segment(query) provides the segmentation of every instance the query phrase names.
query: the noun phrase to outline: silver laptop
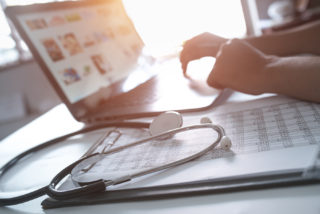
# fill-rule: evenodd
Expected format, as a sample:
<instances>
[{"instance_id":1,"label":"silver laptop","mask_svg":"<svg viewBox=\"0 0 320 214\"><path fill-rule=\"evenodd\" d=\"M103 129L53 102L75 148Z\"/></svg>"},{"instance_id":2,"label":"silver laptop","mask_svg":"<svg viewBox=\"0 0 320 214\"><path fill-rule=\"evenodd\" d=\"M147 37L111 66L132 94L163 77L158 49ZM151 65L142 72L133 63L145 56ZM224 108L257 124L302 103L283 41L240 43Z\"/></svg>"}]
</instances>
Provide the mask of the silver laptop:
<instances>
[{"instance_id":1,"label":"silver laptop","mask_svg":"<svg viewBox=\"0 0 320 214\"><path fill-rule=\"evenodd\" d=\"M59 2L10 7L6 8L6 13L11 19L30 49L35 59L39 64L60 97L77 120L87 122L116 119L126 119L154 115L164 111L173 110L182 112L203 110L211 107L218 96L219 91L204 87L205 83L196 83L183 77L178 57L158 59L149 54L147 49L126 12L121 0L88 0L82 1Z\"/></svg>"}]
</instances>

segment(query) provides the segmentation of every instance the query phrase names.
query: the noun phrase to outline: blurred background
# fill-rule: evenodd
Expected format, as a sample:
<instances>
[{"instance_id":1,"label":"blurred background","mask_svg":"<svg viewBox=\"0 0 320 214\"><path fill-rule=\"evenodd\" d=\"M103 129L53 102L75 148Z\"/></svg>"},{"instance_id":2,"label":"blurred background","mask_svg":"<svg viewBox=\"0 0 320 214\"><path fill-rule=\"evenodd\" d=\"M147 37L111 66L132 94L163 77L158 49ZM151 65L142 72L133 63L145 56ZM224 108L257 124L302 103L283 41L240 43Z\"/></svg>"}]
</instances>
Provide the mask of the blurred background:
<instances>
[{"instance_id":1,"label":"blurred background","mask_svg":"<svg viewBox=\"0 0 320 214\"><path fill-rule=\"evenodd\" d=\"M315 19L319 18L320 0L223 0L123 0L126 9L145 43L157 55L162 55L179 48L184 41L204 32L210 32L228 38L238 37L239 38L250 35L258 35L270 33L293 27ZM33 59L29 50L3 12L7 6L48 2L39 0L0 0L0 120L0 140L61 102L37 64Z\"/></svg>"}]
</instances>

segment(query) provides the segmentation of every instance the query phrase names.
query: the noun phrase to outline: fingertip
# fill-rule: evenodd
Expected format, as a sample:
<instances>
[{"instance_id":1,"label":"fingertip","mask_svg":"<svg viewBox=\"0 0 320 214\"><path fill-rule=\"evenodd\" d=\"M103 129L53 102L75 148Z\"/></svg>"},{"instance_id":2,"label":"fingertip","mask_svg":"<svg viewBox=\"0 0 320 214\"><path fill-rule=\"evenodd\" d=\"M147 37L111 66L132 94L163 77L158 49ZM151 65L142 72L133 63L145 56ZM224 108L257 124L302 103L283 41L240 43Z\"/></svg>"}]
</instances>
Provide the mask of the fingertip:
<instances>
[{"instance_id":1,"label":"fingertip","mask_svg":"<svg viewBox=\"0 0 320 214\"><path fill-rule=\"evenodd\" d=\"M224 89L225 87L216 81L215 80L212 76L213 75L209 75L209 77L207 79L207 84L211 87L218 89Z\"/></svg>"},{"instance_id":2,"label":"fingertip","mask_svg":"<svg viewBox=\"0 0 320 214\"><path fill-rule=\"evenodd\" d=\"M184 74L184 78L189 79L190 81L191 77L186 73Z\"/></svg>"},{"instance_id":3,"label":"fingertip","mask_svg":"<svg viewBox=\"0 0 320 214\"><path fill-rule=\"evenodd\" d=\"M183 76L184 75L186 77L188 77L187 72L187 63L182 63Z\"/></svg>"}]
</instances>

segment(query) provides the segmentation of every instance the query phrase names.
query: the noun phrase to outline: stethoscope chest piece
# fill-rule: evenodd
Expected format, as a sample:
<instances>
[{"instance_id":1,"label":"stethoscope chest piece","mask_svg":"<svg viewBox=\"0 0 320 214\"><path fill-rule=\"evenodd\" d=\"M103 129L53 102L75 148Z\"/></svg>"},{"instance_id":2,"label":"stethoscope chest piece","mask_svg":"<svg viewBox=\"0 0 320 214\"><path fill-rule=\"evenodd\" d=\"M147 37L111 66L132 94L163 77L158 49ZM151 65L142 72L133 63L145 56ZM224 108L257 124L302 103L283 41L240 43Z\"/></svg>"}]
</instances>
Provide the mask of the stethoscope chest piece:
<instances>
[{"instance_id":1,"label":"stethoscope chest piece","mask_svg":"<svg viewBox=\"0 0 320 214\"><path fill-rule=\"evenodd\" d=\"M173 111L167 111L169 112L165 112L156 117L151 123L149 129L151 136L154 136L165 132L171 130L182 127L183 121L181 114L177 112Z\"/></svg>"}]
</instances>

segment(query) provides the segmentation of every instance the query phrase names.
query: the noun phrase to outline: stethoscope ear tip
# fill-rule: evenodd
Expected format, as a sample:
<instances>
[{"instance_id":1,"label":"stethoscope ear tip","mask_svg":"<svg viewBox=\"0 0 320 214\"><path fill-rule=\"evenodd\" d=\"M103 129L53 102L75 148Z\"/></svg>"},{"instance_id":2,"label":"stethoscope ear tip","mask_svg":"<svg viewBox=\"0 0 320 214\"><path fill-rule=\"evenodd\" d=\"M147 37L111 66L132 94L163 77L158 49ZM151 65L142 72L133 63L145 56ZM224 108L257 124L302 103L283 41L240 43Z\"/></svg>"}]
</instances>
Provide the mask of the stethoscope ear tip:
<instances>
[{"instance_id":1,"label":"stethoscope ear tip","mask_svg":"<svg viewBox=\"0 0 320 214\"><path fill-rule=\"evenodd\" d=\"M230 138L227 136L223 136L220 142L220 147L223 149L228 150L232 147L232 143Z\"/></svg>"},{"instance_id":2,"label":"stethoscope ear tip","mask_svg":"<svg viewBox=\"0 0 320 214\"><path fill-rule=\"evenodd\" d=\"M212 120L208 117L202 117L200 120L200 124L208 124L212 123Z\"/></svg>"}]
</instances>

